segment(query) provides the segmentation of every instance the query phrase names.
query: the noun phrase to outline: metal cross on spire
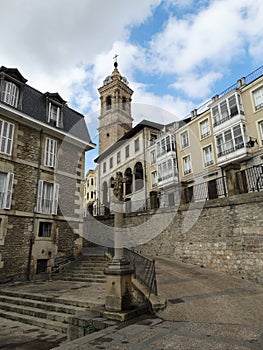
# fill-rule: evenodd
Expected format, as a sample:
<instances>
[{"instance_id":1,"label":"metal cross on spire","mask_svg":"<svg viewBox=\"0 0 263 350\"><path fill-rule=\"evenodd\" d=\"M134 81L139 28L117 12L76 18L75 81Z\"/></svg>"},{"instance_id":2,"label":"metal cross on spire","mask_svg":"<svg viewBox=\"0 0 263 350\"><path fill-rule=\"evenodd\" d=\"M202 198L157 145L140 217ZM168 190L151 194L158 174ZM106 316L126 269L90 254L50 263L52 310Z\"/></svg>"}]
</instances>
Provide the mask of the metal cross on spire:
<instances>
[{"instance_id":1,"label":"metal cross on spire","mask_svg":"<svg viewBox=\"0 0 263 350\"><path fill-rule=\"evenodd\" d=\"M117 58L119 55L118 54L114 54L116 55L112 58L115 60L114 65L114 66L116 69L118 65Z\"/></svg>"}]
</instances>

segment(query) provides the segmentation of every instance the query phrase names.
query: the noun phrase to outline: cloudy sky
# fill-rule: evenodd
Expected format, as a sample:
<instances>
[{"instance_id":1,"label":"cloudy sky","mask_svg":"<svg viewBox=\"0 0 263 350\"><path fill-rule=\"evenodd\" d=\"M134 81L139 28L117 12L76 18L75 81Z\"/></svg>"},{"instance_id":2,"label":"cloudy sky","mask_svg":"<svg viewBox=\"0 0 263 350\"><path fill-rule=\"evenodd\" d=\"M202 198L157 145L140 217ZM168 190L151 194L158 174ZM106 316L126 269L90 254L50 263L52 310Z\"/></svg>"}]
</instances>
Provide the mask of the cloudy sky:
<instances>
[{"instance_id":1,"label":"cloudy sky","mask_svg":"<svg viewBox=\"0 0 263 350\"><path fill-rule=\"evenodd\" d=\"M160 107L170 112L163 122L170 122L173 117L183 118L207 99L222 91L263 64L263 0L257 0L117 0L1 0L1 17L0 26L1 38L0 65L18 68L24 77L28 79L28 84L43 92L59 92L69 105L87 116L88 125L93 141L98 143L96 113L99 109L99 98L97 90L102 84L104 78L113 71L113 57L117 52L120 73L126 76L134 92L133 103ZM160 122L157 115L153 114L147 118ZM135 117L137 123L141 120Z\"/></svg>"}]
</instances>

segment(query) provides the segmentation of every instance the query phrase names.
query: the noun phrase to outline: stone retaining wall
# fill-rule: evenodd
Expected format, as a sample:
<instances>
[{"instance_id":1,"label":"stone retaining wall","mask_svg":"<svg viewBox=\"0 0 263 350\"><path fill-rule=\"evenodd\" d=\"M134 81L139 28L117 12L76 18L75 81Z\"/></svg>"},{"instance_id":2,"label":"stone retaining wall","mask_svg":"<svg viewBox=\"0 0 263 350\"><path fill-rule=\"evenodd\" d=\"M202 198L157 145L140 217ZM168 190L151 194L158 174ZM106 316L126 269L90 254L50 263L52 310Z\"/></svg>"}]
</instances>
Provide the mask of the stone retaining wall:
<instances>
[{"instance_id":1,"label":"stone retaining wall","mask_svg":"<svg viewBox=\"0 0 263 350\"><path fill-rule=\"evenodd\" d=\"M134 232L142 237L148 234L147 230L151 227L151 235L156 237L143 244L137 245L136 249L145 254L156 256L163 256L213 269L258 282L263 284L263 193L250 193L199 203L181 206L176 212L168 209L150 213L130 214L125 216L124 225L132 229L136 228ZM112 226L112 218L100 218L100 222ZM149 227L143 224L148 221Z\"/></svg>"}]
</instances>

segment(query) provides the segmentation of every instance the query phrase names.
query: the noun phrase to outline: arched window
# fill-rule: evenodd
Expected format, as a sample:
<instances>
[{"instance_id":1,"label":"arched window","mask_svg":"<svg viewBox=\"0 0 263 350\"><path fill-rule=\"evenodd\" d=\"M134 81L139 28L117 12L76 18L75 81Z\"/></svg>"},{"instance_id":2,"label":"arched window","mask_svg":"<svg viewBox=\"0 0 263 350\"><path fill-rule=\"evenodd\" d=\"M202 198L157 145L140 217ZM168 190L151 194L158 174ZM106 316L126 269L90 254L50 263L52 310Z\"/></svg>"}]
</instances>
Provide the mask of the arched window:
<instances>
[{"instance_id":1,"label":"arched window","mask_svg":"<svg viewBox=\"0 0 263 350\"><path fill-rule=\"evenodd\" d=\"M143 168L141 162L137 162L135 165L134 171L135 175L135 189L136 191L142 189L144 185L143 176Z\"/></svg>"},{"instance_id":2,"label":"arched window","mask_svg":"<svg viewBox=\"0 0 263 350\"><path fill-rule=\"evenodd\" d=\"M129 168L128 167L125 171L124 176L126 178L125 189L126 187L125 194L126 195L127 195L131 193L132 193L132 180L133 182L132 174L132 170Z\"/></svg>"},{"instance_id":3,"label":"arched window","mask_svg":"<svg viewBox=\"0 0 263 350\"><path fill-rule=\"evenodd\" d=\"M126 110L126 97L122 97L122 109L125 110Z\"/></svg>"},{"instance_id":4,"label":"arched window","mask_svg":"<svg viewBox=\"0 0 263 350\"><path fill-rule=\"evenodd\" d=\"M109 94L106 98L106 110L107 110L111 109L112 105L112 100L110 95Z\"/></svg>"}]
</instances>

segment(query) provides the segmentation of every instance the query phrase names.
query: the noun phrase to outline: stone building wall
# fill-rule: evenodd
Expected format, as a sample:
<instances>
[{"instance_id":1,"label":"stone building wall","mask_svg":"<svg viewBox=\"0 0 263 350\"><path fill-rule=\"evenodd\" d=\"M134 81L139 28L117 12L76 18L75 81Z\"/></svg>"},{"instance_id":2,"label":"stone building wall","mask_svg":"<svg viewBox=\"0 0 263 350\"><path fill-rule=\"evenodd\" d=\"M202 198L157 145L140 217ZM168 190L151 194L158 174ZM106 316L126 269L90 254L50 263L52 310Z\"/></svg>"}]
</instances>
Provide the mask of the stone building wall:
<instances>
[{"instance_id":1,"label":"stone building wall","mask_svg":"<svg viewBox=\"0 0 263 350\"><path fill-rule=\"evenodd\" d=\"M135 229L133 234L138 236L135 241L151 235L156 237L143 244L137 245L136 249L144 254L155 256L163 256L209 268L222 272L263 283L263 192L259 193L250 193L209 201L205 203L193 203L189 206L181 206L177 212L167 210L160 210L154 213L128 214L124 219L124 226ZM112 218L99 220L104 224L112 225ZM144 225L148 221L150 227ZM151 228L152 232L146 232Z\"/></svg>"}]
</instances>

